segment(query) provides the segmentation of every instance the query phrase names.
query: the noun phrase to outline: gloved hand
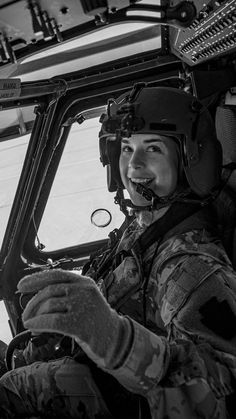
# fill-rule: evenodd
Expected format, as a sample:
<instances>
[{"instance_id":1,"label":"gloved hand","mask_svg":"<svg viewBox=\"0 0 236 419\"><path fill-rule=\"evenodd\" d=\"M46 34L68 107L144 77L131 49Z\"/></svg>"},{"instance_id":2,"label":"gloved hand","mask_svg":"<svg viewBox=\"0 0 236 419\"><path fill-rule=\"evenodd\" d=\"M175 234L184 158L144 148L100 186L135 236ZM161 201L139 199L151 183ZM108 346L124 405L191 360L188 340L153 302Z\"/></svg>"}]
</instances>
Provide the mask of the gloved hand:
<instances>
[{"instance_id":1,"label":"gloved hand","mask_svg":"<svg viewBox=\"0 0 236 419\"><path fill-rule=\"evenodd\" d=\"M29 329L33 332L51 332L60 333L74 338L91 359L101 367L113 369L121 365L129 351L132 341L132 329L131 322L126 318L118 315L109 305L99 290L96 284L91 278L79 275L76 271L67 271L58 269L36 273L25 277L19 282L18 287L19 292L24 293L38 293L27 303L22 317L25 328Z\"/></svg>"}]
</instances>

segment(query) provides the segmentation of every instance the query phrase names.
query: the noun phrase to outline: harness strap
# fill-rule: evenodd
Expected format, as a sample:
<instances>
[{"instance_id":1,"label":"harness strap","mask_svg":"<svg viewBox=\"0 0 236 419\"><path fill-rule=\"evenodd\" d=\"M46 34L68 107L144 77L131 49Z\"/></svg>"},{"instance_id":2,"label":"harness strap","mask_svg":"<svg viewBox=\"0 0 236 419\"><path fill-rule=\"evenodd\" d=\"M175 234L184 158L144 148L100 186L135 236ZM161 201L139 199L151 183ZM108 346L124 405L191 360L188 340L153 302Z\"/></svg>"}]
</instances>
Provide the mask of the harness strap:
<instances>
[{"instance_id":1,"label":"harness strap","mask_svg":"<svg viewBox=\"0 0 236 419\"><path fill-rule=\"evenodd\" d=\"M150 225L145 231L133 244L132 249L138 254L142 254L154 243L161 238L170 230L202 208L202 206L198 203L190 204L186 205L186 203L174 202L163 217L159 219Z\"/></svg>"},{"instance_id":2,"label":"harness strap","mask_svg":"<svg viewBox=\"0 0 236 419\"><path fill-rule=\"evenodd\" d=\"M204 200L202 203L200 202L187 203L183 202L174 202L170 207L166 214L148 227L145 231L135 242L132 247L132 249L141 254L149 247L159 239L163 237L167 232L179 224L185 219L189 217L202 208L203 208ZM233 171L236 170L236 162L232 162L228 164L223 166L221 186L217 193L226 185ZM205 202L205 206L206 205L214 200L215 196L211 200Z\"/></svg>"},{"instance_id":3,"label":"harness strap","mask_svg":"<svg viewBox=\"0 0 236 419\"><path fill-rule=\"evenodd\" d=\"M130 217L126 217L119 229L115 229L109 233L109 238L108 245L92 254L89 261L83 266L82 274L85 275L91 266L93 266L93 263L97 261L98 257L100 257L100 260L95 268L96 270L96 279L103 275L106 271L110 269L112 262L114 256L120 239L127 226L133 221L133 217L128 216Z\"/></svg>"},{"instance_id":4,"label":"harness strap","mask_svg":"<svg viewBox=\"0 0 236 419\"><path fill-rule=\"evenodd\" d=\"M232 162L225 164L223 167L221 179L221 186L223 186L223 187L228 183L229 179L232 174L236 169L236 162Z\"/></svg>"},{"instance_id":5,"label":"harness strap","mask_svg":"<svg viewBox=\"0 0 236 419\"><path fill-rule=\"evenodd\" d=\"M180 202L174 202L163 217L150 225L145 231L133 244L130 250L131 253L132 249L136 254L140 256L154 243L160 239L170 230L202 208L202 206L198 203L193 203L186 205L186 203ZM118 232L117 239L114 243L112 248L107 250L96 268L96 279L106 274L110 270L112 265L112 261L116 258L117 262L120 262L121 253L124 253L124 251L116 254L116 251L119 240L125 228L123 227L127 227L127 220L125 224L124 222ZM85 274L93 259L91 260L83 270L83 274ZM126 257L130 252L125 252Z\"/></svg>"}]
</instances>

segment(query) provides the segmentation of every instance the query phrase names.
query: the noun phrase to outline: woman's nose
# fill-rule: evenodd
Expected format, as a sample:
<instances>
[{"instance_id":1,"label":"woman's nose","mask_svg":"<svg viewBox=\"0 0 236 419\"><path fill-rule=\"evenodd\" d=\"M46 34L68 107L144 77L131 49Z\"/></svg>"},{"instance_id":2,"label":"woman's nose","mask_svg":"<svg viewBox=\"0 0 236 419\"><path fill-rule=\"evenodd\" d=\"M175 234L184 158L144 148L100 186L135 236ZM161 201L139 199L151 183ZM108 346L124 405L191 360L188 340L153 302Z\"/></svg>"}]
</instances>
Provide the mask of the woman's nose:
<instances>
[{"instance_id":1,"label":"woman's nose","mask_svg":"<svg viewBox=\"0 0 236 419\"><path fill-rule=\"evenodd\" d=\"M129 161L129 164L128 164L130 168L136 169L144 166L145 163L143 153L139 151L134 151Z\"/></svg>"}]
</instances>

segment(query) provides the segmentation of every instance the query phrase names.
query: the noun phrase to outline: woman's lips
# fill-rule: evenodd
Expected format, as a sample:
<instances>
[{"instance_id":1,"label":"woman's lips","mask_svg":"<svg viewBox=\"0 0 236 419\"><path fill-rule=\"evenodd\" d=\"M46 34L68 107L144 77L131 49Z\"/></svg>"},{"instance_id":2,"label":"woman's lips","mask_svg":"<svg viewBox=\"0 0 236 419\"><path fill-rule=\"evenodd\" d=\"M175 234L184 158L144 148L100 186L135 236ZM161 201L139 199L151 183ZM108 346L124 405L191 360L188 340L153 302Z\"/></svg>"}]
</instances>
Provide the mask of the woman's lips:
<instances>
[{"instance_id":1,"label":"woman's lips","mask_svg":"<svg viewBox=\"0 0 236 419\"><path fill-rule=\"evenodd\" d=\"M129 178L130 181L134 184L140 184L146 186L150 184L153 180L153 178Z\"/></svg>"}]
</instances>

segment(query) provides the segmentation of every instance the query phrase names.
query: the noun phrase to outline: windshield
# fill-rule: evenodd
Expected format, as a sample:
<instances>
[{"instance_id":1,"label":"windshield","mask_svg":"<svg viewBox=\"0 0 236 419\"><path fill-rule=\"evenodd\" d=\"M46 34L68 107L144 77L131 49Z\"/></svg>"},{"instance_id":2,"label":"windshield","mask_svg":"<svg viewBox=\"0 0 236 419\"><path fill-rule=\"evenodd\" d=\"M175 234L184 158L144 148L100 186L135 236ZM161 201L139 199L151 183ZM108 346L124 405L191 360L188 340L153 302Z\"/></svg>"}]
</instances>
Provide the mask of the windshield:
<instances>
[{"instance_id":1,"label":"windshield","mask_svg":"<svg viewBox=\"0 0 236 419\"><path fill-rule=\"evenodd\" d=\"M108 192L106 178L106 169L102 167L99 157L99 150L98 133L100 128L99 117L86 120L80 125L76 123L72 126L54 182L38 232L39 241L45 246L44 250L49 251L99 240L107 238L109 232L120 225L124 221L124 216L120 211L118 206L114 204L114 194Z\"/></svg>"},{"instance_id":2,"label":"windshield","mask_svg":"<svg viewBox=\"0 0 236 419\"><path fill-rule=\"evenodd\" d=\"M0 153L1 157L0 162L0 246L1 246L15 195L26 153L29 142L31 132L36 115L34 111L35 106L27 106L25 107L0 111Z\"/></svg>"},{"instance_id":3,"label":"windshield","mask_svg":"<svg viewBox=\"0 0 236 419\"><path fill-rule=\"evenodd\" d=\"M30 138L30 134L36 116L34 112L35 106L29 106L22 108L12 109L1 111L0 116L0 153L1 157L0 162L0 245L1 247L4 236L10 214L15 195L22 169ZM8 315L3 301L0 301L0 314L1 318L0 339L7 343L9 343L12 338L12 334L8 322Z\"/></svg>"},{"instance_id":4,"label":"windshield","mask_svg":"<svg viewBox=\"0 0 236 419\"><path fill-rule=\"evenodd\" d=\"M23 163L29 140L29 135L26 135L20 138L3 142L0 142L0 153L1 157L0 162L0 244L2 244L3 237L5 232L13 201L18 183Z\"/></svg>"}]
</instances>

